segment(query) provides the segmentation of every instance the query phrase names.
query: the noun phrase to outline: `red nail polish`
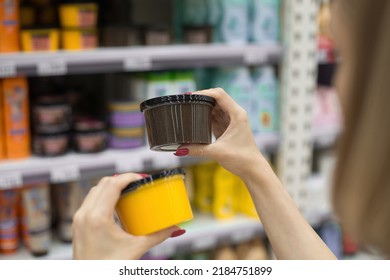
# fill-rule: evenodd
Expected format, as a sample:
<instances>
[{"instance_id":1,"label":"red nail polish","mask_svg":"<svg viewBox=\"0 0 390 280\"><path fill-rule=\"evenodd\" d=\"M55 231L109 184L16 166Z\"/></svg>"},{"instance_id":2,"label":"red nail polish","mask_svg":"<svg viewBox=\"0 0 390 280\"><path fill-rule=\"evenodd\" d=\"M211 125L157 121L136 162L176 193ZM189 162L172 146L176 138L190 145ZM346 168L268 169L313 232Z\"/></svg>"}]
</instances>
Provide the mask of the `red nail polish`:
<instances>
[{"instance_id":1,"label":"red nail polish","mask_svg":"<svg viewBox=\"0 0 390 280\"><path fill-rule=\"evenodd\" d=\"M171 234L171 238L177 237L183 235L186 231L185 229L182 229L175 231Z\"/></svg>"},{"instance_id":2,"label":"red nail polish","mask_svg":"<svg viewBox=\"0 0 390 280\"><path fill-rule=\"evenodd\" d=\"M115 177L119 175L120 174L114 174L111 176Z\"/></svg>"},{"instance_id":3,"label":"red nail polish","mask_svg":"<svg viewBox=\"0 0 390 280\"><path fill-rule=\"evenodd\" d=\"M193 93L191 92L186 92L183 94L190 95Z\"/></svg>"},{"instance_id":4,"label":"red nail polish","mask_svg":"<svg viewBox=\"0 0 390 280\"><path fill-rule=\"evenodd\" d=\"M143 178L150 176L148 175L150 174L142 173L137 173Z\"/></svg>"},{"instance_id":5,"label":"red nail polish","mask_svg":"<svg viewBox=\"0 0 390 280\"><path fill-rule=\"evenodd\" d=\"M188 155L189 151L189 149L187 148L180 148L178 149L177 149L175 153L174 154L174 155L179 156L183 156Z\"/></svg>"}]
</instances>

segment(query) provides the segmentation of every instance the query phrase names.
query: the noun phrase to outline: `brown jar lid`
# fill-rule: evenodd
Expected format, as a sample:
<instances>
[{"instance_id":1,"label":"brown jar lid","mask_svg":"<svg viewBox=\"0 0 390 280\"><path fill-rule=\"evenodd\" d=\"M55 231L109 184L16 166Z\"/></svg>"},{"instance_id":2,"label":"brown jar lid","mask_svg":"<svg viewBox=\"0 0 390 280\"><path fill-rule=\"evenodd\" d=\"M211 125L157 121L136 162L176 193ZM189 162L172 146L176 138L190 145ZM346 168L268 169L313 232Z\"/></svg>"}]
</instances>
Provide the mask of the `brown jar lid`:
<instances>
[{"instance_id":1,"label":"brown jar lid","mask_svg":"<svg viewBox=\"0 0 390 280\"><path fill-rule=\"evenodd\" d=\"M177 95L171 95L153 98L145 101L140 104L140 109L142 113L145 110L153 107L158 106L174 103L208 103L212 106L215 106L215 99L211 97L205 95L191 94L181 94Z\"/></svg>"},{"instance_id":2,"label":"brown jar lid","mask_svg":"<svg viewBox=\"0 0 390 280\"><path fill-rule=\"evenodd\" d=\"M153 174L139 180L129 183L126 188L121 191L121 195L124 195L130 192L134 191L139 187L145 184L150 183L158 179L180 174L185 176L185 172L183 168L174 168L176 169L167 170Z\"/></svg>"}]
</instances>

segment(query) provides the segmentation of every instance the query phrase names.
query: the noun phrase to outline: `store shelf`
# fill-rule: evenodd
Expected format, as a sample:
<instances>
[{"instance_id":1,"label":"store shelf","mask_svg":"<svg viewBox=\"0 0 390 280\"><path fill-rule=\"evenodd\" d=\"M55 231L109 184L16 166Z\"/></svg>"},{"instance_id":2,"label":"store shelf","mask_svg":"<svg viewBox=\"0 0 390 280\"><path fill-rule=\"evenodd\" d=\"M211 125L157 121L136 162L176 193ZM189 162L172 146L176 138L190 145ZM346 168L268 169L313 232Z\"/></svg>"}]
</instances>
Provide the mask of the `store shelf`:
<instances>
[{"instance_id":1,"label":"store shelf","mask_svg":"<svg viewBox=\"0 0 390 280\"><path fill-rule=\"evenodd\" d=\"M171 153L155 152L146 147L127 150L109 150L96 154L80 154L72 153L62 156L50 158L43 158L34 156L25 160L13 160L0 161L0 188L12 188L35 182L63 182L96 176L133 171L141 171L156 170L188 165L198 162L203 159L187 157L176 157ZM278 146L280 139L279 133L269 133L256 136L256 142L261 150L265 150L272 149Z\"/></svg>"},{"instance_id":2,"label":"store shelf","mask_svg":"<svg viewBox=\"0 0 390 280\"><path fill-rule=\"evenodd\" d=\"M170 69L176 69L202 67L215 67L229 65L255 65L278 62L282 55L282 47L279 45L269 45L265 46L253 45L236 45L208 44L206 45L182 45L160 46L129 47L113 48L100 48L95 50L81 51L67 51L32 53L17 53L0 55L0 77L11 77L20 75L25 76L42 76L93 73L101 73L131 71L144 71Z\"/></svg>"},{"instance_id":3,"label":"store shelf","mask_svg":"<svg viewBox=\"0 0 390 280\"><path fill-rule=\"evenodd\" d=\"M237 216L231 219L223 220L216 220L213 216L204 214L195 213L195 216L193 220L180 226L186 229L186 233L180 237L168 239L155 247L148 254L153 257L170 256L177 253L206 250L213 249L218 245L218 241L228 241L233 244L247 241L252 239L253 237L265 234L263 227L259 221L255 219L242 216ZM12 255L0 255L0 260L12 260L47 259L51 260L62 259L64 260L72 258L72 245L55 240L53 241L48 255L41 257L33 257L25 248L21 248L18 252ZM316 217L312 216L310 221L317 225L326 219L326 214L316 215Z\"/></svg>"}]
</instances>

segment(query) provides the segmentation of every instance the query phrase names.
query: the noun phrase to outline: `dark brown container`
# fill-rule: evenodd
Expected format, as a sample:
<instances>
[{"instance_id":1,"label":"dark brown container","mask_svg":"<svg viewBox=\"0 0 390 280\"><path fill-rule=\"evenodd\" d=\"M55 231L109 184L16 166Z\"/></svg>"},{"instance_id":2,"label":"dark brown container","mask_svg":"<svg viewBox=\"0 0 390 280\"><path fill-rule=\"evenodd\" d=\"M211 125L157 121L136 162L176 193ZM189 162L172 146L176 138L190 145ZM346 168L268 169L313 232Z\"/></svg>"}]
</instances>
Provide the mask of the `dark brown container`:
<instances>
[{"instance_id":1,"label":"dark brown container","mask_svg":"<svg viewBox=\"0 0 390 280\"><path fill-rule=\"evenodd\" d=\"M212 123L212 110L215 105L215 101L212 97L201 95L179 94L181 95L172 95L154 98L145 101L140 105L140 109L144 114L148 138L150 149L158 151L174 151L182 144L210 144L212 135L211 125Z\"/></svg>"}]
</instances>

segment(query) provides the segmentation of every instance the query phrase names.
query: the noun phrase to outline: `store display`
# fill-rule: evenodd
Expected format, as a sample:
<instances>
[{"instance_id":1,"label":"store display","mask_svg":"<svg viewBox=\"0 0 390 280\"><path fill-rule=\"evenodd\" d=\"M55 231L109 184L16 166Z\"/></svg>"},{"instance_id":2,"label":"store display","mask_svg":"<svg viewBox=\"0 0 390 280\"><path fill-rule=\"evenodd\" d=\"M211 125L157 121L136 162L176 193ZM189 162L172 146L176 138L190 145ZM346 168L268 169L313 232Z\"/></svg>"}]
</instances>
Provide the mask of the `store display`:
<instances>
[{"instance_id":1,"label":"store display","mask_svg":"<svg viewBox=\"0 0 390 280\"><path fill-rule=\"evenodd\" d=\"M8 190L0 190L0 253L5 254L10 254L15 253L19 245L18 226L17 206L18 198L18 191L15 189Z\"/></svg>"},{"instance_id":2,"label":"store display","mask_svg":"<svg viewBox=\"0 0 390 280\"><path fill-rule=\"evenodd\" d=\"M175 151L180 145L185 143L204 144L211 144L211 110L215 104L215 100L209 96L182 94L155 98L144 101L140 106L142 112L144 113L149 143L151 150L168 151Z\"/></svg>"},{"instance_id":3,"label":"store display","mask_svg":"<svg viewBox=\"0 0 390 280\"><path fill-rule=\"evenodd\" d=\"M24 78L12 78L8 79L4 79L2 82L3 108L0 110L4 112L4 124L6 152L7 159L18 159L28 157L30 154L30 135L29 112L28 89L27 80Z\"/></svg>"},{"instance_id":4,"label":"store display","mask_svg":"<svg viewBox=\"0 0 390 280\"><path fill-rule=\"evenodd\" d=\"M235 202L235 192L236 184L237 180L235 175L223 168L222 166L218 165L215 171L214 178L213 187L214 191L213 198L213 208L212 206L214 216L218 219L227 219L232 218L236 213Z\"/></svg>"},{"instance_id":5,"label":"store display","mask_svg":"<svg viewBox=\"0 0 390 280\"><path fill-rule=\"evenodd\" d=\"M34 6L28 5L22 5L20 8L20 26L23 28L29 28L33 26L36 21L36 12Z\"/></svg>"},{"instance_id":6,"label":"store display","mask_svg":"<svg viewBox=\"0 0 390 280\"><path fill-rule=\"evenodd\" d=\"M144 119L142 114L139 110L139 102L120 102L111 102L109 105L110 116L109 119L111 128L110 131L110 137L109 144L111 148L123 149L134 148L139 147L144 145L145 141L145 132Z\"/></svg>"},{"instance_id":7,"label":"store display","mask_svg":"<svg viewBox=\"0 0 390 280\"><path fill-rule=\"evenodd\" d=\"M65 96L59 95L44 95L46 96L41 96L34 100L32 106L32 113L33 127L35 132L40 133L52 133L65 132L70 130L71 126L71 122L72 110L70 105Z\"/></svg>"},{"instance_id":8,"label":"store display","mask_svg":"<svg viewBox=\"0 0 390 280\"><path fill-rule=\"evenodd\" d=\"M186 25L188 26L184 26L184 43L191 44L204 44L211 43L212 41L212 28L208 26L192 26Z\"/></svg>"},{"instance_id":9,"label":"store display","mask_svg":"<svg viewBox=\"0 0 390 280\"><path fill-rule=\"evenodd\" d=\"M94 27L97 25L98 7L97 3L82 3L78 4L60 4L59 10L61 26L65 28L77 28Z\"/></svg>"},{"instance_id":10,"label":"store display","mask_svg":"<svg viewBox=\"0 0 390 280\"><path fill-rule=\"evenodd\" d=\"M46 184L40 184L36 185L26 186L21 189L21 206L22 220L23 238L27 247L34 256L41 256L47 254L50 248L51 237L50 234L50 219L49 186Z\"/></svg>"},{"instance_id":11,"label":"store display","mask_svg":"<svg viewBox=\"0 0 390 280\"><path fill-rule=\"evenodd\" d=\"M84 119L75 121L73 131L73 146L76 152L83 153L95 153L100 152L106 149L107 145L107 135L105 127L105 124L101 121L93 119Z\"/></svg>"},{"instance_id":12,"label":"store display","mask_svg":"<svg viewBox=\"0 0 390 280\"><path fill-rule=\"evenodd\" d=\"M196 91L196 84L195 80L194 73L193 71L176 71L172 72L172 91L175 92L185 93L186 92L192 92Z\"/></svg>"},{"instance_id":13,"label":"store display","mask_svg":"<svg viewBox=\"0 0 390 280\"><path fill-rule=\"evenodd\" d=\"M215 38L218 42L222 42L230 44L244 44L248 42L249 34L249 21L248 17L249 7L249 0L224 0L219 2L219 6L221 10L221 17L216 26L216 38Z\"/></svg>"},{"instance_id":14,"label":"store display","mask_svg":"<svg viewBox=\"0 0 390 280\"><path fill-rule=\"evenodd\" d=\"M141 33L140 29L134 26L104 26L102 32L102 46L109 47L132 46L141 45Z\"/></svg>"},{"instance_id":15,"label":"store display","mask_svg":"<svg viewBox=\"0 0 390 280\"><path fill-rule=\"evenodd\" d=\"M257 102L251 102L250 118L252 129L255 133L259 132L260 133L277 131L279 127L279 106L278 87L274 69L270 66L257 68L253 72L253 100L257 100Z\"/></svg>"},{"instance_id":16,"label":"store display","mask_svg":"<svg viewBox=\"0 0 390 280\"><path fill-rule=\"evenodd\" d=\"M20 28L19 19L19 0L1 0L0 3L0 53L15 52L19 51L19 26Z\"/></svg>"},{"instance_id":17,"label":"store display","mask_svg":"<svg viewBox=\"0 0 390 280\"><path fill-rule=\"evenodd\" d=\"M142 179L129 184L122 192L116 207L117 213L122 225L126 231L134 235L144 235L190 220L193 216L190 204L188 200L184 183L184 169L174 169L150 175Z\"/></svg>"},{"instance_id":18,"label":"store display","mask_svg":"<svg viewBox=\"0 0 390 280\"><path fill-rule=\"evenodd\" d=\"M215 170L218 165L214 162L209 162L201 164L194 166L194 172L195 202L196 207L201 211L209 214L212 210L213 200L213 190L212 186L214 182L213 176L214 177Z\"/></svg>"},{"instance_id":19,"label":"store display","mask_svg":"<svg viewBox=\"0 0 390 280\"><path fill-rule=\"evenodd\" d=\"M56 29L33 29L29 30L22 30L21 35L22 49L27 52L36 51L57 51L59 48L59 31Z\"/></svg>"},{"instance_id":20,"label":"store display","mask_svg":"<svg viewBox=\"0 0 390 280\"><path fill-rule=\"evenodd\" d=\"M172 38L171 32L169 26L163 25L150 25L152 26L147 26L143 28L142 39L143 44L147 46L149 46L166 45L171 44L172 41L171 36Z\"/></svg>"},{"instance_id":21,"label":"store display","mask_svg":"<svg viewBox=\"0 0 390 280\"><path fill-rule=\"evenodd\" d=\"M151 98L163 96L167 95L172 94L174 93L172 85L172 73L167 71L162 71L164 72L152 72L147 74L146 79L146 94L147 98Z\"/></svg>"},{"instance_id":22,"label":"store display","mask_svg":"<svg viewBox=\"0 0 390 280\"><path fill-rule=\"evenodd\" d=\"M280 0L250 0L250 36L251 41L261 44L272 44L277 43L279 39L280 30L279 22L280 4Z\"/></svg>"},{"instance_id":23,"label":"store display","mask_svg":"<svg viewBox=\"0 0 390 280\"><path fill-rule=\"evenodd\" d=\"M98 47L98 33L96 29L63 29L61 32L62 47L66 50L79 50L92 49Z\"/></svg>"},{"instance_id":24,"label":"store display","mask_svg":"<svg viewBox=\"0 0 390 280\"><path fill-rule=\"evenodd\" d=\"M212 258L215 260L237 260L238 258L238 257L233 247L228 243L225 242L222 244L214 251L213 256Z\"/></svg>"},{"instance_id":25,"label":"store display","mask_svg":"<svg viewBox=\"0 0 390 280\"><path fill-rule=\"evenodd\" d=\"M43 156L47 156L49 157L54 156L58 156L63 155L67 153L69 148L69 132L57 132L55 133L37 133L33 135L32 147L34 155Z\"/></svg>"},{"instance_id":26,"label":"store display","mask_svg":"<svg viewBox=\"0 0 390 280\"><path fill-rule=\"evenodd\" d=\"M69 183L59 183L61 184L56 184L50 185L55 195L55 201L54 205L58 208L58 212L59 220L58 218L59 235L62 241L67 242L72 242L72 219L74 214L79 206L77 201L75 195L77 195L75 188L75 184Z\"/></svg>"},{"instance_id":27,"label":"store display","mask_svg":"<svg viewBox=\"0 0 390 280\"><path fill-rule=\"evenodd\" d=\"M2 81L0 79L0 160L6 158L5 136L4 125L5 127L4 118L3 102L4 102Z\"/></svg>"}]
</instances>

